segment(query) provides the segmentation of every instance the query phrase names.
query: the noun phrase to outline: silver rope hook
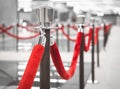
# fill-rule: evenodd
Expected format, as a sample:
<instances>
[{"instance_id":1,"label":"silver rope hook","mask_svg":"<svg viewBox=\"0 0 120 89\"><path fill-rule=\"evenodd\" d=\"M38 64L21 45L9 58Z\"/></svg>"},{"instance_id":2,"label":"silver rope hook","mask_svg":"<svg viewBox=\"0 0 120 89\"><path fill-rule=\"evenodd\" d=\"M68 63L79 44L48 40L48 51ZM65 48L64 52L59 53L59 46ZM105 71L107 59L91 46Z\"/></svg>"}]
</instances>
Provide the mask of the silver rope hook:
<instances>
[{"instance_id":1,"label":"silver rope hook","mask_svg":"<svg viewBox=\"0 0 120 89\"><path fill-rule=\"evenodd\" d=\"M38 44L40 44L44 46L45 46L46 42L45 32L40 28L40 35Z\"/></svg>"}]
</instances>

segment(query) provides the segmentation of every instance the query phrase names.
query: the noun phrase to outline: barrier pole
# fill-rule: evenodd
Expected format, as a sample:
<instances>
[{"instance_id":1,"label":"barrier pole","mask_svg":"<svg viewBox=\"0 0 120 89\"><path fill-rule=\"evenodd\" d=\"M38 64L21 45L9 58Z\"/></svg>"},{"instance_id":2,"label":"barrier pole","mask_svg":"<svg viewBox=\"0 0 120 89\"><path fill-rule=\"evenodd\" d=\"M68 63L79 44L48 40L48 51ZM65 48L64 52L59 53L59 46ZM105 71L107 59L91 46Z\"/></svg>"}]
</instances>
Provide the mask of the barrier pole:
<instances>
[{"instance_id":1,"label":"barrier pole","mask_svg":"<svg viewBox=\"0 0 120 89\"><path fill-rule=\"evenodd\" d=\"M3 42L2 46L3 45L2 49L5 50L5 34L6 33L2 32L2 44ZM3 24L2 26L4 30L5 26L5 25Z\"/></svg>"},{"instance_id":2,"label":"barrier pole","mask_svg":"<svg viewBox=\"0 0 120 89\"><path fill-rule=\"evenodd\" d=\"M59 48L59 30L57 28L56 35L56 41ZM55 26L58 27L58 25Z\"/></svg>"},{"instance_id":3,"label":"barrier pole","mask_svg":"<svg viewBox=\"0 0 120 89\"><path fill-rule=\"evenodd\" d=\"M107 39L107 35L105 25L105 23L103 28L104 30L104 46L103 44L105 50Z\"/></svg>"},{"instance_id":4,"label":"barrier pole","mask_svg":"<svg viewBox=\"0 0 120 89\"><path fill-rule=\"evenodd\" d=\"M39 13L38 17L39 15L39 21L41 26L40 30L41 28L42 30L45 34L44 34L46 38L45 51L41 62L40 69L40 89L50 89L50 31L51 27L50 29L51 22L53 21L53 9L50 7L44 6L46 7L42 7L38 9L38 15ZM42 35L42 32L41 33Z\"/></svg>"},{"instance_id":5,"label":"barrier pole","mask_svg":"<svg viewBox=\"0 0 120 89\"><path fill-rule=\"evenodd\" d=\"M19 39L16 39L16 49L17 53L19 50L18 47L19 49L18 42L19 44ZM19 31L17 25L16 28L16 35L19 36Z\"/></svg>"},{"instance_id":6,"label":"barrier pole","mask_svg":"<svg viewBox=\"0 0 120 89\"><path fill-rule=\"evenodd\" d=\"M17 21L18 25L20 21L20 17L18 9L18 0L16 2L16 8L17 6L16 10L17 18L16 17ZM16 39L16 51L18 52L19 51L18 47L19 39ZM17 25L15 26L16 28L16 35L18 36L19 35L19 31Z\"/></svg>"},{"instance_id":7,"label":"barrier pole","mask_svg":"<svg viewBox=\"0 0 120 89\"><path fill-rule=\"evenodd\" d=\"M94 69L95 71L94 64L94 23L92 26L93 29L92 34L92 61L91 66L92 78L92 83L94 83L95 77Z\"/></svg>"},{"instance_id":8,"label":"barrier pole","mask_svg":"<svg viewBox=\"0 0 120 89\"><path fill-rule=\"evenodd\" d=\"M45 51L41 62L40 71L40 89L50 89L50 30L49 29L45 29L46 36L45 34L46 38L46 40Z\"/></svg>"},{"instance_id":9,"label":"barrier pole","mask_svg":"<svg viewBox=\"0 0 120 89\"><path fill-rule=\"evenodd\" d=\"M67 40L67 52L70 52L70 40ZM67 34L70 35L70 26L69 25L71 24L68 24L67 27Z\"/></svg>"},{"instance_id":10,"label":"barrier pole","mask_svg":"<svg viewBox=\"0 0 120 89\"><path fill-rule=\"evenodd\" d=\"M85 27L81 26L81 29L83 33L82 36L82 40L80 46L81 46L80 49L80 56L79 69L79 89L84 89L84 28Z\"/></svg>"},{"instance_id":11,"label":"barrier pole","mask_svg":"<svg viewBox=\"0 0 120 89\"><path fill-rule=\"evenodd\" d=\"M94 64L95 66L94 53L94 31L95 27L93 23L92 25L92 29L93 27L92 34L92 44L91 57L91 80L88 80L87 83L92 84L97 84L98 82L99 81L95 80L95 68Z\"/></svg>"},{"instance_id":12,"label":"barrier pole","mask_svg":"<svg viewBox=\"0 0 120 89\"><path fill-rule=\"evenodd\" d=\"M98 31L97 43L97 47L96 45L97 49L97 67L100 67L100 63L99 50L99 33Z\"/></svg>"}]
</instances>

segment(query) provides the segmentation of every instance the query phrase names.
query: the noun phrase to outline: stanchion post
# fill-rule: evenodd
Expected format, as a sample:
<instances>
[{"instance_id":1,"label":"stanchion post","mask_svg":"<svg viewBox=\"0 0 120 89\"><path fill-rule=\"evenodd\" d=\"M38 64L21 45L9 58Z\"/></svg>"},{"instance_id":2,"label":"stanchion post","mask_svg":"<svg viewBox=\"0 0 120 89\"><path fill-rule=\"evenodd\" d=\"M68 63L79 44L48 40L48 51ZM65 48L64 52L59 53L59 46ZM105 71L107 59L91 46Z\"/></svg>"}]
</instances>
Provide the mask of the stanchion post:
<instances>
[{"instance_id":1,"label":"stanchion post","mask_svg":"<svg viewBox=\"0 0 120 89\"><path fill-rule=\"evenodd\" d=\"M57 28L56 35L56 41L59 48L59 30ZM58 27L58 24L55 26Z\"/></svg>"},{"instance_id":2,"label":"stanchion post","mask_svg":"<svg viewBox=\"0 0 120 89\"><path fill-rule=\"evenodd\" d=\"M106 30L105 23L104 24L104 28L103 26L104 34L104 41L103 46L104 44L104 49L105 49L107 38Z\"/></svg>"},{"instance_id":3,"label":"stanchion post","mask_svg":"<svg viewBox=\"0 0 120 89\"><path fill-rule=\"evenodd\" d=\"M17 9L16 9L17 18L17 22L19 25L20 17L19 13L18 9ZM16 39L16 51L18 52L19 51L18 47L19 39ZM18 37L19 33L18 26L16 24L16 34ZM16 1L16 3L17 1L16 6L18 8L18 0Z\"/></svg>"},{"instance_id":4,"label":"stanchion post","mask_svg":"<svg viewBox=\"0 0 120 89\"><path fill-rule=\"evenodd\" d=\"M93 31L92 32L92 61L91 65L92 69L91 67L92 77L92 83L94 83L95 78L95 74L94 71L95 73L94 69L95 71L94 63L94 27L95 29L94 24L92 24Z\"/></svg>"},{"instance_id":5,"label":"stanchion post","mask_svg":"<svg viewBox=\"0 0 120 89\"><path fill-rule=\"evenodd\" d=\"M3 31L2 34L2 38L4 42L5 36L5 35ZM3 29L6 27L4 26L6 25L2 24Z\"/></svg>"},{"instance_id":6,"label":"stanchion post","mask_svg":"<svg viewBox=\"0 0 120 89\"><path fill-rule=\"evenodd\" d=\"M91 80L88 80L87 83L92 84L97 84L98 82L99 81L95 80L95 68L94 64L95 66L94 53L94 28L95 30L94 20L92 24L92 30L93 28L92 33L92 44L91 57Z\"/></svg>"},{"instance_id":7,"label":"stanchion post","mask_svg":"<svg viewBox=\"0 0 120 89\"><path fill-rule=\"evenodd\" d=\"M82 40L80 46L80 51L79 64L79 89L84 89L84 26L83 25L85 21L85 16L83 15L79 15L81 16L78 16L81 20L80 24L81 23L79 26L79 28L82 33Z\"/></svg>"},{"instance_id":8,"label":"stanchion post","mask_svg":"<svg viewBox=\"0 0 120 89\"><path fill-rule=\"evenodd\" d=\"M5 35L3 31L2 33L2 37L3 45L2 49L3 48L4 51L5 47ZM6 27L4 26L6 25L2 24L3 29Z\"/></svg>"},{"instance_id":9,"label":"stanchion post","mask_svg":"<svg viewBox=\"0 0 120 89\"><path fill-rule=\"evenodd\" d=\"M19 44L19 39L16 39L16 49L17 53L19 50L18 47L19 49L18 42ZM19 31L17 26L16 28L16 33L17 37L19 35Z\"/></svg>"},{"instance_id":10,"label":"stanchion post","mask_svg":"<svg viewBox=\"0 0 120 89\"><path fill-rule=\"evenodd\" d=\"M79 69L79 89L84 89L84 28L85 27L81 26L81 32L83 32L82 36L82 40L80 46L80 56Z\"/></svg>"},{"instance_id":11,"label":"stanchion post","mask_svg":"<svg viewBox=\"0 0 120 89\"><path fill-rule=\"evenodd\" d=\"M45 51L41 62L40 71L40 89L50 89L50 29L45 29L45 35L46 33L45 37L46 35L46 40Z\"/></svg>"},{"instance_id":12,"label":"stanchion post","mask_svg":"<svg viewBox=\"0 0 120 89\"><path fill-rule=\"evenodd\" d=\"M97 47L96 45L97 49L97 67L100 67L100 63L99 50L99 33L98 31L97 43Z\"/></svg>"},{"instance_id":13,"label":"stanchion post","mask_svg":"<svg viewBox=\"0 0 120 89\"><path fill-rule=\"evenodd\" d=\"M71 41L67 40L67 51L70 52L70 42ZM70 35L70 25L68 23L67 28L67 34Z\"/></svg>"},{"instance_id":14,"label":"stanchion post","mask_svg":"<svg viewBox=\"0 0 120 89\"><path fill-rule=\"evenodd\" d=\"M50 24L53 19L53 9L49 7L42 7L38 9L39 17L39 21L42 28L42 32L43 30L45 32L46 42L45 47L45 51L41 62L40 69L40 89L50 89L50 27L49 29L50 25Z\"/></svg>"}]
</instances>

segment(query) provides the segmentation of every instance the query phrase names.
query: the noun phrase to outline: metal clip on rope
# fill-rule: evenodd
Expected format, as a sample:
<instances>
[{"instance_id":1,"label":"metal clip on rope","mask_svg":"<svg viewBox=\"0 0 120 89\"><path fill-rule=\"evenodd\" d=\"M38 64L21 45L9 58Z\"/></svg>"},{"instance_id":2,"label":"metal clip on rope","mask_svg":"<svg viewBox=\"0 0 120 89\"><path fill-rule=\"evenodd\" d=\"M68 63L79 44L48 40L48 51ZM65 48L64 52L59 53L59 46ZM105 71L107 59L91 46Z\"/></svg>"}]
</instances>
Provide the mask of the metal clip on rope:
<instances>
[{"instance_id":1,"label":"metal clip on rope","mask_svg":"<svg viewBox=\"0 0 120 89\"><path fill-rule=\"evenodd\" d=\"M78 32L83 32L82 24L79 24L78 28Z\"/></svg>"},{"instance_id":2,"label":"metal clip on rope","mask_svg":"<svg viewBox=\"0 0 120 89\"><path fill-rule=\"evenodd\" d=\"M45 32L41 29L40 30L40 35L38 44L40 44L44 46L45 46L46 42Z\"/></svg>"}]
</instances>

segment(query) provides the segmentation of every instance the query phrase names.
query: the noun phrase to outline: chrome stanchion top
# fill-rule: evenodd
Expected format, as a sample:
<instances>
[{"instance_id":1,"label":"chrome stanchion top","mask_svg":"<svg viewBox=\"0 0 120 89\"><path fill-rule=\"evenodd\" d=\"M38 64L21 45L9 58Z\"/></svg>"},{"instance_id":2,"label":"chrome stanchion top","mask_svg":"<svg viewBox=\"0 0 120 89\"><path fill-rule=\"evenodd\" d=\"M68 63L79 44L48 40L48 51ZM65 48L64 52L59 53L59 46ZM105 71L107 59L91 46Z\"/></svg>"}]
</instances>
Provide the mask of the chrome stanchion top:
<instances>
[{"instance_id":1,"label":"chrome stanchion top","mask_svg":"<svg viewBox=\"0 0 120 89\"><path fill-rule=\"evenodd\" d=\"M38 10L39 22L42 28L43 27L50 27L51 24L54 20L54 13L53 8L49 7L40 7L42 8L38 8Z\"/></svg>"}]
</instances>

